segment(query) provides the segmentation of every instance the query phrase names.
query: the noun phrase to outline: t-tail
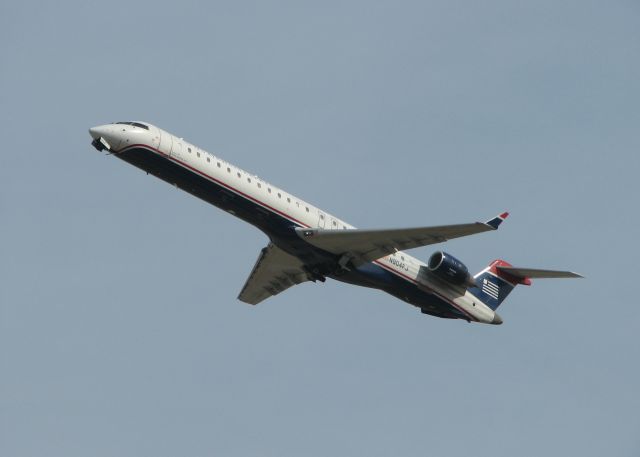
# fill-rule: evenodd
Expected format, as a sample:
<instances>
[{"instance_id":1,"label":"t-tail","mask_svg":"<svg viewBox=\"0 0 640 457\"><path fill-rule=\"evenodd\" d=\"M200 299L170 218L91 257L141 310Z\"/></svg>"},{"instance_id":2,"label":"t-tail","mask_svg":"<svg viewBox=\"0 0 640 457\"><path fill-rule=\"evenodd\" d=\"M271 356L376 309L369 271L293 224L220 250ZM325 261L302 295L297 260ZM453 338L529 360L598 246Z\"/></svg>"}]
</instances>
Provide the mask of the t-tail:
<instances>
[{"instance_id":1,"label":"t-tail","mask_svg":"<svg viewBox=\"0 0 640 457\"><path fill-rule=\"evenodd\" d=\"M495 311L502 303L516 286L520 284L528 286L532 284L531 278L581 278L582 276L576 273L568 271L550 270L514 267L506 261L498 259L493 261L489 266L474 276L475 286L468 289L468 291L493 310Z\"/></svg>"}]
</instances>

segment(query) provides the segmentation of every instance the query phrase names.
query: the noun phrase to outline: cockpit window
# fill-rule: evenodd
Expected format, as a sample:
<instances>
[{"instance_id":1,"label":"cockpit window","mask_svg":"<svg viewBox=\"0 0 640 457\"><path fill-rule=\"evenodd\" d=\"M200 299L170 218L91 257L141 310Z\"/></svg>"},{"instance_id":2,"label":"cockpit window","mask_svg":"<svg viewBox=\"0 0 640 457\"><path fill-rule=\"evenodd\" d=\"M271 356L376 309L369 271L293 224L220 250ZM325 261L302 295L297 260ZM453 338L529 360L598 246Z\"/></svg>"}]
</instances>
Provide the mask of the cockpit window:
<instances>
[{"instance_id":1,"label":"cockpit window","mask_svg":"<svg viewBox=\"0 0 640 457\"><path fill-rule=\"evenodd\" d=\"M130 125L133 126L145 129L145 130L149 130L149 128L147 125L137 122L116 122L116 124Z\"/></svg>"}]
</instances>

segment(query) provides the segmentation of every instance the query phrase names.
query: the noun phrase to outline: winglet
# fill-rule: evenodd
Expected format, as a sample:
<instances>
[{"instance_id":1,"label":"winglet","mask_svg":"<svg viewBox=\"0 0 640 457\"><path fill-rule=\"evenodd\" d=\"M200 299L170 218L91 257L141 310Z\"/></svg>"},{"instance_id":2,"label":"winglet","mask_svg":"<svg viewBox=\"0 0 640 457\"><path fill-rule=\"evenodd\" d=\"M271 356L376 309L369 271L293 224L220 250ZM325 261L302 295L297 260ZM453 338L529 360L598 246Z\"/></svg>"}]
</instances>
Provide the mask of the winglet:
<instances>
[{"instance_id":1,"label":"winglet","mask_svg":"<svg viewBox=\"0 0 640 457\"><path fill-rule=\"evenodd\" d=\"M509 216L509 212L503 212L503 213L497 216L490 220L485 222L485 224L489 226L495 230L497 230L501 223Z\"/></svg>"}]
</instances>

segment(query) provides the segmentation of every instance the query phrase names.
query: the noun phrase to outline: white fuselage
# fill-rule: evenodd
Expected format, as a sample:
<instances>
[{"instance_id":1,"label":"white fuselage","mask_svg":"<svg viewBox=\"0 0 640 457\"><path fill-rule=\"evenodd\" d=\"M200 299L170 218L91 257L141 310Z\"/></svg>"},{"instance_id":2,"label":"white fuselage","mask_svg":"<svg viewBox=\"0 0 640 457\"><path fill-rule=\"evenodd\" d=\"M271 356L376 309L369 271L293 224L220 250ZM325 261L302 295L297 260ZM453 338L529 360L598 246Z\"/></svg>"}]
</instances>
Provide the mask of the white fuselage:
<instances>
[{"instance_id":1,"label":"white fuselage","mask_svg":"<svg viewBox=\"0 0 640 457\"><path fill-rule=\"evenodd\" d=\"M109 124L91 129L92 137L103 139L112 153L116 154L137 148L142 148L152 152L192 173L216 183L237 197L249 200L267 212L274 212L281 217L300 227L318 227L330 230L347 230L356 228L345 221L222 159L178 137L147 123L125 123L121 124ZM456 289L426 279L419 274L426 264L404 252L398 251L393 254L374 260L372 263L397 276L411 285L436 296L445 301L458 310L468 320L491 323L495 316L495 312L467 291L462 294ZM412 303L410 299L404 298L407 302ZM226 210L235 214L233 209Z\"/></svg>"}]
</instances>

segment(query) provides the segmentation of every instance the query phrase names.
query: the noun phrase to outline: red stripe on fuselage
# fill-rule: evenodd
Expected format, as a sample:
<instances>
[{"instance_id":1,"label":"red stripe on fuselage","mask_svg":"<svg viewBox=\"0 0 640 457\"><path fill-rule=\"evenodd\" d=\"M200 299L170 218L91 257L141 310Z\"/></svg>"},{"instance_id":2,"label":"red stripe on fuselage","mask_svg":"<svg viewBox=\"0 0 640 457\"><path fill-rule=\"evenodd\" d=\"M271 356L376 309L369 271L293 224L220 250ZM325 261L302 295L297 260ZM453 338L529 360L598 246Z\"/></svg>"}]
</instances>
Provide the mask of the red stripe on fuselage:
<instances>
[{"instance_id":1,"label":"red stripe on fuselage","mask_svg":"<svg viewBox=\"0 0 640 457\"><path fill-rule=\"evenodd\" d=\"M310 226L279 210L225 183L193 167L188 164L168 155L157 149L147 145L141 144L134 144L123 149L114 154L122 153L130 149L142 147L152 151L208 179L215 182L236 193L292 221L302 225L308 229Z\"/></svg>"},{"instance_id":2,"label":"red stripe on fuselage","mask_svg":"<svg viewBox=\"0 0 640 457\"><path fill-rule=\"evenodd\" d=\"M132 144L115 153L116 155L131 149L140 148L144 148L156 153L165 158L182 166L203 177L221 185L237 194L242 196L288 219L301 225L306 228L310 228L311 226L253 197L233 187L228 184L197 169L151 146L143 144ZM384 269L397 275L415 285L419 284L414 279L384 264L378 260L374 260L373 262ZM477 319L465 310L430 288L429 289L433 295L437 296L476 322Z\"/></svg>"}]
</instances>

